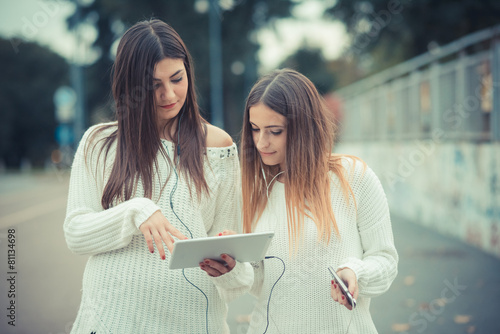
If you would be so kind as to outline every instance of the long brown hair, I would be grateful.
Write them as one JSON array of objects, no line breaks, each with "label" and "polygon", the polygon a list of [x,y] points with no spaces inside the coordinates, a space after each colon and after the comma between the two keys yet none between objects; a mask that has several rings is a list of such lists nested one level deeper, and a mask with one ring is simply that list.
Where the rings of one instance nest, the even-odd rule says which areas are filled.
[{"label": "long brown hair", "polygon": [[263,164],[254,143],[249,118],[249,111],[251,107],[261,103],[278,113],[286,117],[287,141],[283,179],[285,184],[286,210],[288,217],[288,231],[291,247],[297,245],[301,235],[305,216],[311,218],[316,224],[319,239],[329,243],[332,231],[339,237],[339,232],[331,204],[331,184],[329,170],[338,176],[343,194],[349,201],[349,194],[353,195],[341,160],[343,156],[332,154],[335,130],[333,115],[327,108],[312,82],[300,73],[290,69],[275,70],[260,79],[253,87],[247,99],[244,114],[241,144],[243,208],[243,218],[244,232],[248,233],[253,230],[267,203],[265,177],[268,181],[281,170],[279,166],[267,166]]},{"label": "long brown hair", "polygon": [[[185,102],[178,115],[166,124],[166,133],[172,133],[171,128],[175,121],[182,117],[182,122],[178,122],[172,139],[176,148],[173,159],[179,157],[179,168],[189,182],[193,182],[199,199],[202,192],[209,192],[203,171],[203,165],[206,142],[202,124],[206,121],[200,115],[197,102],[194,81],[194,71],[191,57],[183,41],[173,28],[160,20],[150,20],[137,23],[125,32],[118,46],[116,58],[113,66],[112,83],[112,90],[116,108],[117,128],[105,139],[100,154],[105,150],[105,160],[112,144],[117,141],[116,154],[110,177],[104,189],[101,201],[103,208],[108,209],[114,202],[130,199],[136,191],[139,179],[143,185],[145,197],[152,198],[154,168],[158,168],[157,155],[159,150],[171,162],[161,142],[157,120],[153,79],[154,70],[157,63],[166,58],[183,59],[188,81],[188,89]],[[100,126],[93,134],[93,138],[100,132],[115,125]]]}]

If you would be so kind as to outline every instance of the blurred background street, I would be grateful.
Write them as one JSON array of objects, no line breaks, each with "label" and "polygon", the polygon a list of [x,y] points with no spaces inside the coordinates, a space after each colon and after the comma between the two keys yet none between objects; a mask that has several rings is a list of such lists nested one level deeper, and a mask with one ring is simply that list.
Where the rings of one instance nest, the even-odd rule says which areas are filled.
[{"label": "blurred background street", "polygon": [[[68,333],[75,318],[81,298],[80,291],[86,257],[78,256],[71,253],[65,243],[62,226],[64,220],[69,178],[68,171],[60,173],[55,172],[26,174],[8,174],[0,176],[0,275],[2,282],[0,286],[0,303],[2,311],[0,325],[0,333]],[[8,262],[9,229],[15,229],[15,269],[16,274],[15,288],[16,316],[15,327],[8,325],[9,303],[8,292],[10,285],[7,281],[9,269]]]},{"label": "blurred background street", "polygon": [[[93,124],[114,119],[115,107],[111,97],[110,74],[120,36],[135,22],[153,17],[169,23],[182,36],[194,60],[198,100],[205,119],[227,131],[238,143],[245,99],[257,77],[275,68],[292,67],[310,78],[322,95],[338,126],[335,152],[356,155],[366,161],[380,179],[388,199],[400,261],[399,274],[389,292],[372,300],[371,311],[380,333],[500,333],[500,244],[500,2],[496,0],[323,0],[193,0],[179,1],[133,0],[0,0],[0,249],[0,333],[51,334],[69,333],[80,302],[80,289],[86,257],[73,255],[67,248],[62,230],[71,162],[82,133]],[[229,317],[232,333],[244,333],[253,301],[249,295],[232,302]],[[15,277],[16,327],[8,326],[10,308],[13,269]]]}]

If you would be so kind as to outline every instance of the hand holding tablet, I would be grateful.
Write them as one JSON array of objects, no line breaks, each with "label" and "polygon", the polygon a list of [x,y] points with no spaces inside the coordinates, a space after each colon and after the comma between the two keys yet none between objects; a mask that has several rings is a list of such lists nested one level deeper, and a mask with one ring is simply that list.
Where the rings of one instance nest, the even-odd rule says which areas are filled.
[{"label": "hand holding tablet", "polygon": [[[207,259],[200,263],[200,268],[206,272],[209,276],[214,277],[218,277],[227,273],[232,270],[235,266],[237,262],[233,258],[226,254],[221,254],[221,259],[226,262],[221,262],[217,260]],[[238,234],[234,231],[230,230],[225,230],[217,235],[222,236],[233,235]]]},{"label": "hand holding tablet", "polygon": [[169,269],[176,269],[197,267],[206,259],[210,259],[225,263],[230,266],[232,263],[230,259],[225,260],[220,255],[226,254],[235,260],[242,262],[259,261],[264,258],[275,232],[263,232],[261,233],[253,233],[243,234],[225,235],[217,237],[207,237],[185,240],[179,240],[175,242],[172,254],[170,258],[169,265]]},{"label": "hand holding tablet", "polygon": [[210,277],[218,277],[223,275],[231,271],[236,265],[236,260],[230,256],[226,254],[221,254],[221,257],[224,262],[218,260],[206,259],[200,263],[200,268],[207,273]]}]

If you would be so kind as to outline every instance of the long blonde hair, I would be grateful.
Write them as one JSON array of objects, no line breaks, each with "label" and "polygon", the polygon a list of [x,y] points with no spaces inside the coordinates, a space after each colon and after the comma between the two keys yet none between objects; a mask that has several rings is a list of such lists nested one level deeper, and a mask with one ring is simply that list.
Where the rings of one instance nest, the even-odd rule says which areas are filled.
[{"label": "long blonde hair", "polygon": [[279,166],[267,166],[263,164],[254,143],[249,118],[249,111],[251,107],[261,103],[287,118],[287,146],[283,178],[285,185],[286,210],[288,218],[288,231],[291,249],[298,245],[306,216],[313,220],[318,230],[318,241],[330,242],[332,231],[339,237],[339,231],[331,203],[331,180],[329,172],[337,174],[344,197],[349,201],[349,193],[354,197],[341,161],[343,155],[330,154],[333,150],[335,129],[333,114],[326,108],[323,100],[310,80],[294,70],[283,69],[274,71],[260,79],[253,87],[247,99],[244,114],[241,145],[243,208],[243,228],[245,233],[250,233],[255,227],[267,204],[267,190],[265,178],[269,180],[281,170]]}]

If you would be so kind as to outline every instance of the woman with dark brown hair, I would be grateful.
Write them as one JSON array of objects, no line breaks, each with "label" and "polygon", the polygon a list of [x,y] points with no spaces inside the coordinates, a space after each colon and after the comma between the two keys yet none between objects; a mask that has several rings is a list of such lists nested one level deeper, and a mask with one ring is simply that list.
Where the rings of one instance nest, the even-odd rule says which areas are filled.
[{"label": "woman with dark brown hair", "polygon": [[[276,232],[265,260],[254,264],[254,283],[250,292],[258,298],[251,319],[248,333],[377,333],[369,311],[370,298],[384,293],[390,286],[397,273],[398,256],[394,244],[388,207],[385,195],[378,178],[364,162],[352,156],[332,154],[335,134],[333,118],[311,81],[296,71],[284,69],[267,74],[255,84],[248,97],[245,109],[241,143],[242,186],[243,198],[243,229],[245,233],[271,231]],[[329,267],[347,284],[349,292],[358,300],[354,310],[332,279]],[[213,276],[220,275],[215,266],[205,270]]]},{"label": "woman with dark brown hair", "polygon": [[197,268],[182,270],[168,270],[169,252],[165,252],[164,244],[171,253],[175,238],[182,239],[212,236],[227,228],[236,229],[240,223],[239,194],[239,167],[237,149],[230,136],[222,130],[207,123],[200,115],[196,99],[193,68],[190,55],[179,35],[167,24],[158,20],[138,22],[125,33],[119,44],[113,70],[113,96],[115,101],[117,121],[91,127],[85,134],[76,153],[72,169],[64,231],[68,246],[74,253],[91,255],[85,268],[81,306],[71,333],[229,333],[226,321],[227,307],[221,295],[225,290],[251,285],[251,268],[248,264],[229,262],[231,273],[220,278],[210,277]]}]

